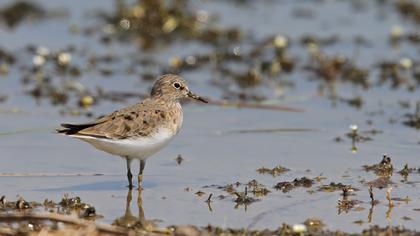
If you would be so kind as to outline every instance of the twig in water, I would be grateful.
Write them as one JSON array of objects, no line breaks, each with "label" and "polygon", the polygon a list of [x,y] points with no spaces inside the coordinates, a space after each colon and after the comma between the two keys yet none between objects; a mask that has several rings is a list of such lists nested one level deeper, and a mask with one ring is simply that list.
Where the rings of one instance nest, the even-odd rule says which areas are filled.
[{"label": "twig in water", "polygon": [[213,193],[211,193],[208,198],[205,202],[208,203],[212,202],[211,199],[213,195]]},{"label": "twig in water", "polygon": [[238,101],[220,100],[205,98],[208,102],[209,104],[213,105],[230,107],[243,108],[263,109],[270,110],[282,111],[293,112],[304,112],[304,110],[300,108],[296,108],[287,106],[272,104],[249,103],[248,102]]},{"label": "twig in water", "polygon": [[387,201],[388,199],[388,204],[389,208],[393,207],[394,205],[393,201],[392,201],[391,197],[390,193],[391,194],[392,187],[390,187],[387,189],[386,196]]}]

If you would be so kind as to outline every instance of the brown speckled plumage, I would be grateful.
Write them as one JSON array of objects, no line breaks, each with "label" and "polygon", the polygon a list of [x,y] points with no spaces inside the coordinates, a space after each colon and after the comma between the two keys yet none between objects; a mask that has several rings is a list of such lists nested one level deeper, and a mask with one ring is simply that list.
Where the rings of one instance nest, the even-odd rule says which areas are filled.
[{"label": "brown speckled plumage", "polygon": [[[181,106],[178,101],[182,98],[187,97],[189,92],[186,81],[179,76],[168,74],[160,77],[155,83],[151,91],[151,97],[139,103],[116,111],[91,123],[81,124],[61,124],[65,128],[57,131],[60,133],[70,135],[91,136],[99,138],[116,139],[124,139],[148,136],[157,130],[158,127],[164,127],[173,130],[176,134],[182,126],[182,119],[183,115]],[[172,84],[179,83],[181,87],[177,90]]]},{"label": "brown speckled plumage", "polygon": [[62,126],[66,128],[58,131],[58,132],[70,135],[91,136],[99,138],[116,139],[125,139],[141,137],[145,137],[157,131],[158,127],[164,127],[174,131],[174,134],[178,132],[182,125],[182,109],[178,102],[168,102],[159,98],[155,99],[151,99],[149,98],[140,103],[121,109],[110,114],[91,123],[75,125],[73,124],[62,124]]},{"label": "brown speckled plumage", "polygon": [[145,164],[146,158],[164,147],[181,128],[183,119],[183,112],[179,101],[184,98],[192,98],[204,102],[205,100],[189,91],[186,81],[179,76],[170,74],[161,76],[154,84],[152,89],[150,98],[138,103],[111,113],[97,120],[90,123],[80,124],[61,124],[62,129],[57,130],[57,132],[86,141],[100,150],[123,157],[127,160],[127,174],[129,182],[129,187],[132,188],[130,165],[132,159],[140,159],[140,171],[138,177],[139,185],[142,178],[142,174]]}]

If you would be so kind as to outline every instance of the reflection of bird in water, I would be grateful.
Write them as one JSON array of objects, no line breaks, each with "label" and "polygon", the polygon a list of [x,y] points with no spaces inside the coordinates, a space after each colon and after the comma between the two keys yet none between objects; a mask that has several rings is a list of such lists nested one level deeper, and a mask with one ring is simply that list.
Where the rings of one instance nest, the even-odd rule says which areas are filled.
[{"label": "reflection of bird in water", "polygon": [[113,224],[119,226],[129,228],[140,229],[149,230],[147,229],[152,229],[155,227],[152,222],[150,222],[146,221],[142,204],[142,200],[141,191],[138,191],[137,205],[139,210],[138,215],[137,217],[132,214],[131,209],[132,191],[133,190],[129,189],[127,195],[125,211],[124,215],[114,220]]},{"label": "reflection of bird in water", "polygon": [[124,215],[114,220],[113,225],[131,229],[135,231],[140,230],[153,233],[164,234],[168,234],[173,231],[167,228],[158,228],[153,220],[146,220],[142,204],[142,191],[138,190],[137,204],[138,210],[138,216],[134,216],[131,211],[132,190],[130,188],[127,193],[125,212]]}]

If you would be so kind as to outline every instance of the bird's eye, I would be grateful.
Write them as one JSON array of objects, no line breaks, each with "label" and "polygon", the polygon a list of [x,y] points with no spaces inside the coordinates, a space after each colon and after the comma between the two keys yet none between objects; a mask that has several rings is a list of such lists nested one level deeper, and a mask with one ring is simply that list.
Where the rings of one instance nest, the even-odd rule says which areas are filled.
[{"label": "bird's eye", "polygon": [[177,89],[180,89],[181,87],[180,83],[176,82],[172,85]]}]

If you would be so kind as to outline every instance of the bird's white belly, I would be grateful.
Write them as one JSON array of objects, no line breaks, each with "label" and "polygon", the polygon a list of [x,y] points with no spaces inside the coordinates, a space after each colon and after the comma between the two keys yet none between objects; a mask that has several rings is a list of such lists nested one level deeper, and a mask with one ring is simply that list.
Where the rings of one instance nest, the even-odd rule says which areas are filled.
[{"label": "bird's white belly", "polygon": [[174,136],[174,132],[169,129],[165,128],[161,128],[159,131],[150,136],[116,140],[112,139],[101,139],[92,137],[80,136],[74,136],[80,139],[89,143],[98,149],[114,155],[117,155],[123,157],[143,160],[147,158],[163,148],[163,147],[167,145]]}]

